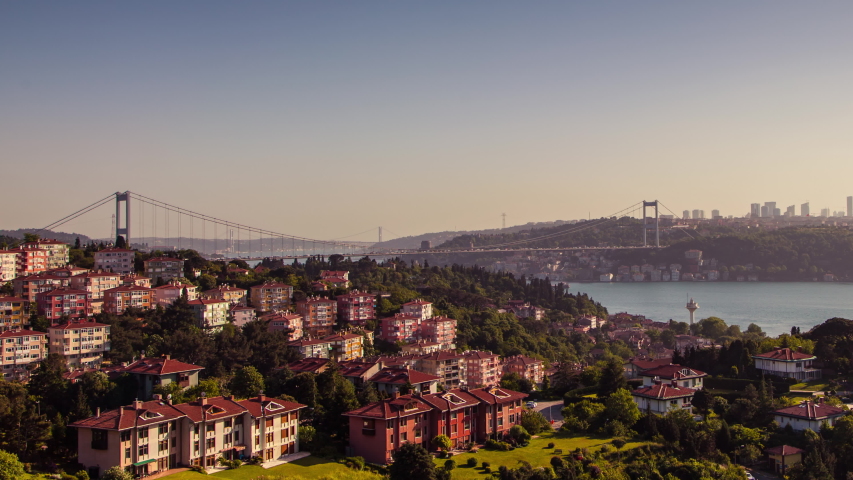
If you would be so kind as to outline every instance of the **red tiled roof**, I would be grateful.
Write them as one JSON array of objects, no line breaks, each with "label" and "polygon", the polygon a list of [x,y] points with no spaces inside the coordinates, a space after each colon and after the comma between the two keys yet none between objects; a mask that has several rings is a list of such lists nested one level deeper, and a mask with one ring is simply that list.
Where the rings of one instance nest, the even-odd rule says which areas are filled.
[{"label": "red tiled roof", "polygon": [[666,358],[647,360],[637,359],[635,360],[633,359],[628,362],[636,366],[641,370],[647,370],[655,368],[672,364],[672,357]]},{"label": "red tiled roof", "polygon": [[0,297],[0,302],[28,302],[28,300],[22,298],[10,296],[6,296],[8,297]]},{"label": "red tiled roof", "polygon": [[415,385],[440,380],[440,377],[428,374],[407,368],[403,369],[391,368],[386,367],[381,370],[371,377],[370,381],[376,383],[402,385],[408,383]]},{"label": "red tiled roof", "polygon": [[184,262],[184,260],[182,259],[167,257],[155,257],[144,261],[145,263],[152,262]]},{"label": "red tiled roof", "polygon": [[283,283],[277,282],[267,282],[269,283],[264,283],[260,285],[256,285],[249,288],[251,289],[274,288],[292,288],[292,286]]},{"label": "red tiled roof", "polygon": [[345,377],[359,377],[376,365],[376,362],[367,362],[355,360],[341,362],[339,363],[341,375]]},{"label": "red tiled roof", "polygon": [[319,297],[310,297],[303,300],[296,302],[299,304],[308,304],[325,303],[336,304],[336,300]]},{"label": "red tiled roof", "polygon": [[472,389],[467,392],[472,395],[482,402],[488,404],[506,403],[527,398],[527,394],[498,387],[482,387],[484,388]]},{"label": "red tiled roof", "polygon": [[136,285],[125,285],[113,288],[103,291],[104,294],[113,292],[113,293],[117,292],[136,291],[150,291],[153,289],[145,287]]},{"label": "red tiled roof", "polygon": [[641,376],[652,377],[659,377],[662,379],[674,379],[698,377],[703,377],[707,375],[705,372],[703,372],[676,364],[670,364],[649,369],[640,373]]},{"label": "red tiled roof", "polygon": [[124,406],[117,409],[105,412],[98,416],[93,416],[70,424],[71,427],[78,427],[115,430],[123,430],[139,426],[155,424],[180,418],[184,416],[183,412],[166,402],[154,400],[146,402],[139,402],[139,409],[132,406]]},{"label": "red tiled roof", "polygon": [[231,417],[245,412],[245,408],[231,397],[212,397],[204,399],[205,405],[199,400],[182,404],[175,405],[176,408],[189,418],[192,422],[197,423],[206,420],[212,420]]},{"label": "red tiled roof", "polygon": [[412,395],[404,395],[394,399],[388,399],[369,404],[365,406],[343,414],[345,416],[349,416],[364,417],[386,419],[396,418],[428,412],[431,410],[431,406]]},{"label": "red tiled roof", "polygon": [[443,393],[421,395],[421,399],[425,402],[441,411],[448,411],[477,405],[479,401],[476,397],[460,389],[453,389]]},{"label": "red tiled roof", "polygon": [[362,335],[355,334],[351,333],[345,333],[341,334],[335,334],[324,338],[324,340],[333,341],[349,340],[362,337]]},{"label": "red tiled roof", "polygon": [[318,373],[320,369],[324,369],[331,360],[327,358],[318,358],[310,357],[292,362],[287,367],[292,371],[298,373],[307,372],[314,373]]},{"label": "red tiled roof", "polygon": [[178,361],[176,360],[164,357],[157,358],[144,358],[118,370],[122,372],[153,375],[164,375],[174,373],[202,370],[203,367]]},{"label": "red tiled roof", "polygon": [[843,414],[844,410],[841,408],[822,403],[815,403],[810,401],[806,401],[796,406],[784,408],[774,411],[774,415],[808,419],[813,420],[820,419]]},{"label": "red tiled roof", "polygon": [[354,298],[367,297],[371,297],[375,298],[375,296],[377,295],[364,292],[356,291],[352,291],[352,292],[345,294],[336,296],[337,299]]},{"label": "red tiled roof", "polygon": [[131,253],[134,251],[133,250],[118,248],[109,248],[101,250],[100,251],[94,253],[107,253],[124,252]]},{"label": "red tiled roof", "polygon": [[181,289],[186,288],[189,290],[197,288],[197,286],[190,284],[178,283],[174,284],[171,283],[156,287],[153,288],[158,290],[175,289]]},{"label": "red tiled roof", "polygon": [[75,278],[79,278],[114,277],[120,277],[121,275],[117,273],[106,272],[100,271],[93,272],[92,270],[88,272],[73,276]]},{"label": "red tiled roof", "polygon": [[49,329],[53,329],[64,330],[78,328],[108,327],[110,325],[94,322],[71,322],[69,323],[50,326]]},{"label": "red tiled roof", "polygon": [[0,338],[8,338],[24,336],[33,336],[35,335],[46,336],[46,334],[42,332],[33,331],[29,330],[17,330],[15,331],[7,331],[0,333]]},{"label": "red tiled roof", "polygon": [[495,358],[499,356],[490,352],[476,351],[469,351],[464,353],[464,357],[469,358],[484,359]]},{"label": "red tiled roof", "polygon": [[430,305],[433,303],[419,299],[410,302],[404,303],[403,306],[412,305]]},{"label": "red tiled roof", "polygon": [[331,343],[323,339],[303,339],[301,340],[297,340],[289,342],[287,346],[297,347],[313,345]]},{"label": "red tiled roof", "polygon": [[347,283],[350,281],[342,277],[325,277],[320,280],[324,282],[335,283]]},{"label": "red tiled roof", "polygon": [[796,361],[817,358],[813,355],[794,351],[789,348],[782,348],[777,350],[773,350],[765,353],[754,355],[753,358],[759,358],[778,361]]},{"label": "red tiled roof", "polygon": [[228,302],[224,300],[212,299],[195,299],[197,300],[192,300],[187,303],[190,305],[206,305],[226,303],[227,304]]},{"label": "red tiled roof", "polygon": [[424,360],[439,361],[455,359],[463,358],[464,355],[449,351],[440,351],[425,355],[420,359]]},{"label": "red tiled roof", "polygon": [[658,385],[654,385],[641,387],[633,391],[631,395],[659,399],[667,399],[691,396],[695,393],[695,389],[684,387],[674,387],[668,384],[660,384]]},{"label": "red tiled roof", "polygon": [[71,294],[79,294],[90,295],[90,292],[64,287],[59,287],[61,288],[56,288],[49,291],[43,292],[38,293],[37,296],[49,296]]},{"label": "red tiled roof", "polygon": [[764,450],[766,454],[787,456],[792,455],[804,453],[805,451],[796,447],[785,445],[781,446],[771,447]]},{"label": "red tiled roof", "polygon": [[307,407],[306,405],[272,398],[272,399],[257,397],[237,402],[246,409],[254,417],[261,417],[265,414],[278,414],[296,410]]},{"label": "red tiled roof", "polygon": [[216,288],[208,290],[203,292],[205,295],[217,293],[232,292],[246,292],[246,290],[240,288],[228,286],[221,286]]}]

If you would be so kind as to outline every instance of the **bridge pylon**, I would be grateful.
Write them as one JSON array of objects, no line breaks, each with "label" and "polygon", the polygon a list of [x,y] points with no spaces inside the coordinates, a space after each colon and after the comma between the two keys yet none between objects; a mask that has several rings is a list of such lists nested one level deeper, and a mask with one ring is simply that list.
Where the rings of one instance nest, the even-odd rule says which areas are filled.
[{"label": "bridge pylon", "polygon": [[[647,235],[649,230],[654,229],[655,233],[655,246],[660,248],[659,229],[659,213],[658,208],[659,202],[656,200],[648,202],[644,200],[643,203],[642,217],[643,231],[643,237],[644,247],[648,246]],[[646,212],[647,207],[654,207],[654,218],[652,224],[648,221],[652,219],[647,217]]]},{"label": "bridge pylon", "polygon": [[[130,194],[129,190],[124,192],[116,192],[115,195],[116,199],[115,228],[116,237],[124,235],[126,244],[129,247],[131,240],[131,209]],[[125,211],[124,222],[122,222],[121,207],[121,202],[124,202]],[[124,227],[122,227],[122,223],[124,223]]]}]

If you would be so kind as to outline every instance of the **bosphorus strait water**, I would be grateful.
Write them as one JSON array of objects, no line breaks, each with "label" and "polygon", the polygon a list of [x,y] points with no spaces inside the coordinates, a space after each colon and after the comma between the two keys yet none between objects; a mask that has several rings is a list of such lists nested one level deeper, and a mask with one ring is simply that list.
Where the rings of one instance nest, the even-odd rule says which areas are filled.
[{"label": "bosphorus strait water", "polygon": [[798,282],[786,283],[738,282],[640,282],[634,283],[572,283],[569,291],[586,293],[607,308],[610,314],[621,312],[644,315],[656,321],[689,321],[689,314],[685,307],[689,297],[694,298],[700,307],[695,316],[696,320],[713,316],[722,317],[729,325],[738,324],[743,331],[751,323],[757,324],[769,335],[774,336],[790,332],[791,326],[798,326],[805,332],[813,326],[833,317],[853,318],[853,283]]}]

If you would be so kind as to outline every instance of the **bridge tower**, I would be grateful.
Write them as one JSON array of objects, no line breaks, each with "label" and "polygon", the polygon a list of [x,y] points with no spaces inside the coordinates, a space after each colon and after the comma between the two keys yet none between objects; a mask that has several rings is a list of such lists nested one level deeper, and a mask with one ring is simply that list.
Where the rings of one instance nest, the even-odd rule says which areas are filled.
[{"label": "bridge tower", "polygon": [[[130,192],[115,192],[116,199],[115,230],[116,237],[123,235],[127,246],[130,247],[131,237],[131,214]],[[125,213],[123,221],[122,222],[121,205],[123,201]],[[125,227],[121,227],[123,223]]]},{"label": "bridge tower", "polygon": [[[644,246],[648,246],[647,239],[648,230],[654,229],[655,233],[655,246],[660,247],[659,236],[659,219],[658,206],[659,202],[656,200],[649,202],[644,200],[643,203],[642,217],[643,229],[643,236]],[[653,223],[648,222],[651,220],[647,217],[646,212],[647,207],[654,207],[654,219]]]}]

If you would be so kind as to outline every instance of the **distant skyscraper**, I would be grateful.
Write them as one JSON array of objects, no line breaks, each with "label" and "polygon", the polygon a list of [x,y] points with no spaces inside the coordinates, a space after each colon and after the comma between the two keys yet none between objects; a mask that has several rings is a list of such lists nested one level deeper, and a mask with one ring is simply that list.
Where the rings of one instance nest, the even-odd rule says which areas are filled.
[{"label": "distant skyscraper", "polygon": [[683,219],[688,219],[690,218],[690,214],[689,210],[684,210],[683,213]]},{"label": "distant skyscraper", "polygon": [[701,218],[700,215],[700,210],[696,209],[695,208],[692,212],[692,217],[693,219],[697,219]]},{"label": "distant skyscraper", "polygon": [[716,209],[712,210],[712,218],[716,219],[716,218],[720,217],[720,211]]},{"label": "distant skyscraper", "polygon": [[810,211],[809,204],[808,202],[801,204],[801,216],[806,217],[810,215]]},{"label": "distant skyscraper", "polygon": [[830,209],[828,208],[825,208],[821,209],[821,217],[830,217]]},{"label": "distant skyscraper", "polygon": [[756,218],[760,216],[761,209],[761,205],[758,203],[752,203],[751,206],[751,217]]},{"label": "distant skyscraper", "polygon": [[704,210],[699,209],[699,217],[700,219],[704,219],[706,218]]},{"label": "distant skyscraper", "polygon": [[794,217],[795,215],[795,205],[792,205],[787,207],[787,210],[785,214],[786,217]]},{"label": "distant skyscraper", "polygon": [[847,199],[847,216],[849,217],[853,217],[853,196],[848,196]]},{"label": "distant skyscraper", "polygon": [[[767,208],[767,215],[765,216],[771,217],[775,215],[776,209],[776,202],[765,202],[764,206]],[[761,215],[764,216],[766,215]]]},{"label": "distant skyscraper", "polygon": [[768,208],[766,205],[760,207],[760,216],[763,217],[769,217],[770,215],[768,212]]}]

